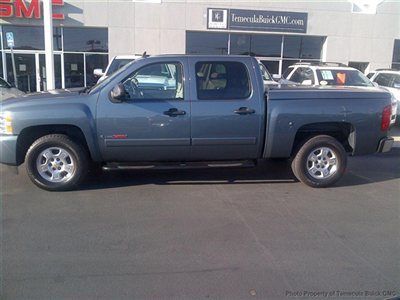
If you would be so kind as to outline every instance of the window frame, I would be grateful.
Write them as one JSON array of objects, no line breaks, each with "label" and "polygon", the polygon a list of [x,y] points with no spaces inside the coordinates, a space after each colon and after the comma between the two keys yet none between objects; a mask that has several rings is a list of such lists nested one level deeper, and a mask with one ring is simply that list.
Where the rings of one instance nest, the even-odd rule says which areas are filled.
[{"label": "window frame", "polygon": [[185,64],[180,61],[159,61],[155,62],[152,62],[144,65],[135,70],[118,82],[122,84],[135,73],[139,72],[142,69],[148,67],[152,65],[161,64],[167,65],[168,64],[174,64],[178,65],[178,63],[181,67],[182,72],[182,83],[183,93],[182,98],[169,98],[157,99],[131,98],[127,98],[123,101],[126,102],[155,102],[174,101],[178,101],[180,102],[185,101],[186,91],[187,93],[185,86],[186,86],[185,77],[185,69],[184,65]]},{"label": "window frame", "polygon": [[[253,92],[253,87],[250,72],[246,63],[238,61],[230,60],[199,60],[195,62],[194,67],[195,85],[194,83],[195,89],[195,94],[197,101],[230,101],[249,101],[252,97],[254,90]],[[247,76],[249,89],[249,94],[244,97],[238,98],[220,99],[222,98],[216,99],[201,99],[199,96],[198,91],[197,72],[196,72],[198,63],[199,64],[216,64],[218,63],[222,64],[231,63],[238,63],[240,64],[245,68]]]}]

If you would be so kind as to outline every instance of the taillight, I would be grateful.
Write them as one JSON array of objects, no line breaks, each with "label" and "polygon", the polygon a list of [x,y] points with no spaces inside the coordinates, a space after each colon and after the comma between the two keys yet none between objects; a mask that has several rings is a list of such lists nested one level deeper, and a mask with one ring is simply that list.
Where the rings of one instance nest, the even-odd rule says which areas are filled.
[{"label": "taillight", "polygon": [[389,129],[390,125],[392,109],[391,110],[391,105],[385,106],[382,112],[381,129],[381,131],[386,131]]}]

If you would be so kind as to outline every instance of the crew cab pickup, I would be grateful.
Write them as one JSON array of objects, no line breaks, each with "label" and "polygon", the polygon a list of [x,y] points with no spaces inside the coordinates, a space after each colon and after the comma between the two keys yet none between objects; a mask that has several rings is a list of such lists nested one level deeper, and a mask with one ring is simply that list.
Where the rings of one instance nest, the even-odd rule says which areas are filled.
[{"label": "crew cab pickup", "polygon": [[331,185],[341,178],[346,168],[347,155],[358,155],[390,151],[394,140],[388,136],[391,111],[391,94],[376,87],[310,87],[272,86],[266,91],[258,62],[255,58],[242,56],[162,56],[138,58],[92,88],[79,92],[55,91],[1,101],[0,136],[1,151],[0,162],[11,165],[19,165],[25,162],[28,175],[35,184],[47,190],[62,190],[74,188],[82,181],[93,161],[105,169],[121,169],[142,167],[191,166],[225,166],[251,163],[270,158],[291,158],[293,174],[302,182],[312,187],[323,187]]}]

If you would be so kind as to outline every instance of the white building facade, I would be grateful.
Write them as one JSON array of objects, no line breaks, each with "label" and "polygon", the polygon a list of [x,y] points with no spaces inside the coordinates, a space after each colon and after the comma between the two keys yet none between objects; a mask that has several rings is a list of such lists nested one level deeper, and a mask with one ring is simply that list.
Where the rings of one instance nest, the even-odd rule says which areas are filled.
[{"label": "white building facade", "polygon": [[[281,74],[290,64],[301,61],[320,61],[339,62],[351,65],[365,72],[379,68],[400,68],[400,2],[387,0],[353,1],[260,1],[256,0],[240,1],[197,1],[181,0],[119,1],[85,0],[69,1],[53,0],[54,52],[56,88],[65,88],[92,85],[96,80],[92,73],[95,68],[105,68],[110,57],[115,55],[140,54],[145,51],[149,54],[234,54],[253,55],[259,58],[273,74]],[[0,19],[1,45],[0,76],[12,82],[14,78],[11,61],[11,49],[7,46],[6,33],[12,31],[14,38],[14,51],[18,84],[24,91],[39,91],[45,88],[44,40],[41,4],[38,0],[25,1],[21,0],[8,1],[0,0]]]}]

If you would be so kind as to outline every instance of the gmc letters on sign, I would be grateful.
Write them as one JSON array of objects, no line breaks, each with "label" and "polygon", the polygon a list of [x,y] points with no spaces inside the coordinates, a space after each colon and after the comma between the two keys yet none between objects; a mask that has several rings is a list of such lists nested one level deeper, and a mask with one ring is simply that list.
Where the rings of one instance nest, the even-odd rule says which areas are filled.
[{"label": "gmc letters on sign", "polygon": [[[37,19],[41,19],[41,15],[40,2],[39,0],[31,0],[30,2],[26,2],[22,0],[0,0],[0,17],[5,18],[13,17],[22,18],[33,19],[31,18]],[[52,6],[63,6],[64,4],[63,0],[52,0]],[[60,20],[64,19],[64,14],[60,13],[53,13],[53,19],[57,19]]]}]

